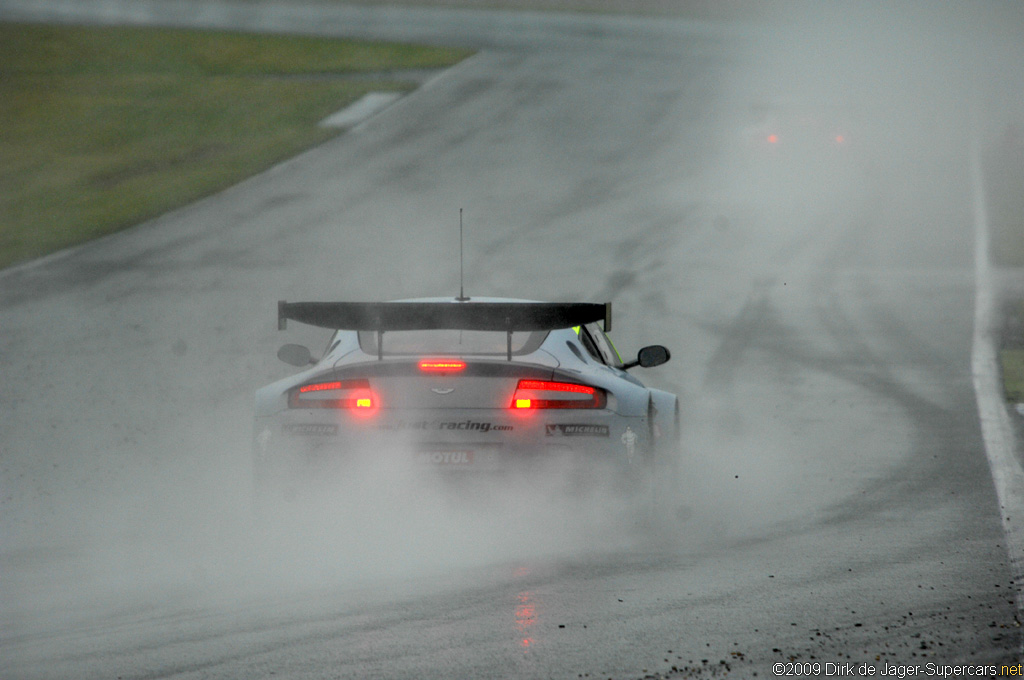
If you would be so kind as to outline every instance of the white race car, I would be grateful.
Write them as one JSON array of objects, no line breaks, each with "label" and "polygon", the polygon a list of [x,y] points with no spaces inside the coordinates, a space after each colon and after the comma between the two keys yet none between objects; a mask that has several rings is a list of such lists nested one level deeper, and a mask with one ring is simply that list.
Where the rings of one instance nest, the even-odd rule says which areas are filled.
[{"label": "white race car", "polygon": [[669,351],[658,344],[642,348],[634,361],[623,362],[606,334],[611,325],[611,304],[537,302],[488,298],[438,298],[388,302],[279,302],[279,329],[290,320],[335,330],[324,355],[316,361],[305,346],[284,345],[277,357],[304,370],[256,392],[254,439],[254,473],[258,496],[301,494],[303,487],[329,471],[344,474],[346,460],[357,455],[398,455],[403,464],[448,476],[498,475],[547,469],[555,462],[574,477],[583,479],[601,469],[641,493],[677,469],[680,406],[675,395],[645,386],[627,371],[634,367],[654,367],[669,361]]}]

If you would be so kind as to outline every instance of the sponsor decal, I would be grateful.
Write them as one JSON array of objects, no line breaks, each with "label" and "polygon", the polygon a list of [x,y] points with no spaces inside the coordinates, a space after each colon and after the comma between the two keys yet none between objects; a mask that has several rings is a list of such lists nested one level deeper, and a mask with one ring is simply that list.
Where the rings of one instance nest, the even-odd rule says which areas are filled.
[{"label": "sponsor decal", "polygon": [[627,426],[626,430],[621,437],[621,441],[625,446],[628,460],[631,462],[635,454],[637,435],[633,432],[631,428]]},{"label": "sponsor decal", "polygon": [[437,451],[423,451],[415,453],[415,460],[417,463],[430,465],[472,465],[474,458],[474,452],[463,450],[441,450]]},{"label": "sponsor decal", "polygon": [[299,423],[295,424],[285,424],[284,429],[287,434],[305,436],[334,436],[338,434],[338,425],[334,424],[314,423]]},{"label": "sponsor decal", "polygon": [[581,437],[609,437],[609,428],[607,425],[595,424],[548,424],[546,427],[546,436]]},{"label": "sponsor decal", "polygon": [[496,425],[489,422],[481,422],[468,420],[462,421],[437,422],[437,430],[451,430],[488,432],[492,430],[512,430],[511,426],[506,426]]},{"label": "sponsor decal", "polygon": [[401,421],[381,424],[380,429],[390,431],[407,431],[411,430],[426,431],[466,431],[487,433],[493,431],[500,431],[505,432],[514,430],[513,425],[504,425],[483,421],[476,421],[468,419],[457,421],[424,420],[418,421]]}]

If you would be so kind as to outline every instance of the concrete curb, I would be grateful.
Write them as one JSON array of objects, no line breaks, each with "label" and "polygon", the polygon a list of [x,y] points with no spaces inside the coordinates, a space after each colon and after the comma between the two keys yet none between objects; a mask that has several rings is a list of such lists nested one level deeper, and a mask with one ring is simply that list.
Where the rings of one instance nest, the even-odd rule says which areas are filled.
[{"label": "concrete curb", "polygon": [[401,93],[395,92],[370,92],[352,104],[320,121],[319,127],[347,128],[358,124],[386,108],[401,97]]}]

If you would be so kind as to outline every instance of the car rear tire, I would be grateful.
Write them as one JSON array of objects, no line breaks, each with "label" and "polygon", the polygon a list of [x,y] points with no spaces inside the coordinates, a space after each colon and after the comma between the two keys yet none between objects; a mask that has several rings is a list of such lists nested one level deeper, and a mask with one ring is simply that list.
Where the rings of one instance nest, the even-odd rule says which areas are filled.
[{"label": "car rear tire", "polygon": [[681,493],[682,470],[680,412],[678,400],[674,398],[671,413],[658,413],[652,400],[650,404],[650,416],[652,451],[650,470],[650,493],[652,509],[652,519],[659,521],[673,521],[682,502]]}]

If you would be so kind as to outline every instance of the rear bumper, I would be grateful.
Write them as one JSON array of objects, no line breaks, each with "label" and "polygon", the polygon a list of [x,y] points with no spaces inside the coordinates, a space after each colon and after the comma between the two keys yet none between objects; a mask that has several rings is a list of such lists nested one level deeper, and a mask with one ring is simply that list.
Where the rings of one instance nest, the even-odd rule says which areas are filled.
[{"label": "rear bumper", "polygon": [[626,417],[607,411],[584,414],[574,409],[548,414],[496,414],[486,409],[450,411],[381,411],[369,419],[358,420],[343,413],[298,409],[255,419],[253,454],[257,488],[269,481],[297,489],[335,475],[344,476],[352,466],[379,465],[414,474],[460,477],[563,474],[576,480],[591,476],[632,478],[650,467],[651,447],[647,417]]}]

